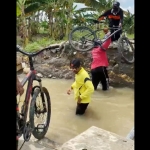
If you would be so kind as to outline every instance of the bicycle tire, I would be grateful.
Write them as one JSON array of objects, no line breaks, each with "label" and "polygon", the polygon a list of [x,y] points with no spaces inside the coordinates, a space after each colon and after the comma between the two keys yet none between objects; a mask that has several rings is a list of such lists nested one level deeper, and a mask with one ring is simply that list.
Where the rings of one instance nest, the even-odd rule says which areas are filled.
[{"label": "bicycle tire", "polygon": [[43,91],[46,96],[47,105],[48,109],[47,107],[47,112],[46,127],[45,126],[44,131],[39,133],[35,127],[34,121],[35,107],[36,103],[36,99],[39,93],[41,93],[40,88],[35,88],[33,96],[31,102],[30,106],[30,110],[29,117],[32,130],[33,129],[32,133],[35,138],[39,140],[43,138],[44,138],[44,137],[48,130],[50,122],[51,114],[51,103],[50,96],[48,90],[44,87],[42,87]]},{"label": "bicycle tire", "polygon": [[77,27],[72,30],[69,35],[69,42],[72,47],[76,50],[82,52],[88,51],[92,49],[94,46],[94,41],[91,46],[85,49],[82,49],[74,45],[76,44],[73,44],[73,36],[72,38],[73,33],[74,33],[80,30],[84,30],[83,29],[88,31],[92,34],[89,35],[93,35],[93,39],[91,40],[97,39],[97,37],[95,33],[94,31],[93,33],[93,30],[89,28],[84,26],[79,26],[81,27]]},{"label": "bicycle tire", "polygon": [[[134,62],[134,48],[132,44],[127,37],[120,37],[118,41],[118,50],[121,55],[121,58],[128,64],[133,64]],[[126,57],[123,55],[123,53],[124,47],[122,46],[123,44],[122,45],[123,41],[126,41],[130,46],[132,50],[133,54],[132,60],[130,60]]]}]

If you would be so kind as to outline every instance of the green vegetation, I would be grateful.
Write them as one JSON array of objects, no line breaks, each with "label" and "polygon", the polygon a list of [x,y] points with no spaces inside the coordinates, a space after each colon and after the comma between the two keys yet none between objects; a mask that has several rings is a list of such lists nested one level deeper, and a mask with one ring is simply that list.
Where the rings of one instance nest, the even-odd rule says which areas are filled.
[{"label": "green vegetation", "polygon": [[[47,38],[38,38],[40,39],[33,41],[35,42],[29,42],[25,48],[26,51],[28,52],[32,52],[37,51],[52,44],[55,44],[56,42],[55,40]],[[63,41],[61,41],[57,41],[58,44],[59,43]]]},{"label": "green vegetation", "polygon": [[[68,33],[76,26],[80,26],[84,25],[89,26],[89,24],[92,29],[94,27],[93,26],[89,19],[97,19],[101,12],[105,10],[110,8],[114,0],[58,0],[17,0],[17,8],[16,12],[17,16],[17,43],[22,46],[23,46],[26,51],[35,51],[47,46],[51,44],[58,43],[61,41],[67,40],[68,36]],[[124,20],[124,28],[127,29],[128,35],[131,39],[133,37],[134,31],[134,18],[130,18],[132,14],[128,11],[123,11],[126,16]],[[78,10],[77,10],[75,5],[74,7],[74,2],[79,3],[83,3],[88,7],[86,8],[82,8]],[[87,11],[92,11],[92,13],[87,13]]]},{"label": "green vegetation", "polygon": [[127,37],[130,39],[134,39],[134,34],[127,34]]}]

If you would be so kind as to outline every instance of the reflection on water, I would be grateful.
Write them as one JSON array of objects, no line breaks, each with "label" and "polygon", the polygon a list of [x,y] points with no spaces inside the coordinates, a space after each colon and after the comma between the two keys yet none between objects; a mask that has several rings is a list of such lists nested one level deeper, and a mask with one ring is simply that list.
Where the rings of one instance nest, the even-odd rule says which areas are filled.
[{"label": "reflection on water", "polygon": [[[89,106],[84,116],[76,116],[75,111],[76,103],[73,98],[73,92],[70,96],[65,93],[70,86],[73,80],[48,79],[43,79],[43,86],[47,87],[50,94],[52,106],[52,111],[50,125],[48,132],[46,137],[59,143],[63,143],[74,137],[87,129],[92,126],[96,126],[101,128],[115,133],[122,136],[126,136],[130,131],[134,125],[134,91],[128,88],[124,88],[118,89],[112,88],[108,91],[102,91],[99,89],[95,91],[92,97],[92,101]],[[23,101],[24,94],[21,98]]]}]

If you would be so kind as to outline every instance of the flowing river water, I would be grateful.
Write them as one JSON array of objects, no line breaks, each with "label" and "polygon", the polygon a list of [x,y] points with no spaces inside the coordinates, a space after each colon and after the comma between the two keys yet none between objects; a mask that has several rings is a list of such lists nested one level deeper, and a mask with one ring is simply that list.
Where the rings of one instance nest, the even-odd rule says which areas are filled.
[{"label": "flowing river water", "polygon": [[[76,116],[75,113],[76,103],[73,98],[73,92],[71,95],[67,95],[66,91],[70,86],[74,80],[56,79],[50,79],[42,78],[42,82],[43,86],[47,88],[50,94],[51,100],[51,119],[49,129],[46,135],[47,138],[51,140],[62,144],[67,141],[79,134],[87,129],[92,126],[96,126],[109,131],[113,132],[117,134],[125,137],[130,131],[134,125],[134,90],[127,88],[112,88],[108,91],[101,91],[100,86],[98,90],[93,93],[92,97],[92,101],[89,105],[87,110],[84,116]],[[23,102],[25,94],[20,98]],[[22,78],[20,76],[20,81]],[[26,85],[25,88],[26,90]]]}]

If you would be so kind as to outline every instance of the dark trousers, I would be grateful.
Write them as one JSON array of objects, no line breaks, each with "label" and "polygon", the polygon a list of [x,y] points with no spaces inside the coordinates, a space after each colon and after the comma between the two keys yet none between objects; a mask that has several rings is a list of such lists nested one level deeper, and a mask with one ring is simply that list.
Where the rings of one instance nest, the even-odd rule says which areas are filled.
[{"label": "dark trousers", "polygon": [[99,83],[100,81],[102,85],[102,90],[108,90],[109,88],[109,80],[108,73],[106,67],[98,67],[96,68],[91,70],[92,78],[92,82],[95,90],[97,90],[97,87]]},{"label": "dark trousers", "polygon": [[[120,32],[116,32],[111,38],[112,43],[114,41],[118,41],[118,39],[119,39],[122,32],[123,31],[118,31]],[[115,31],[118,29],[111,29],[111,34]]]},{"label": "dark trousers", "polygon": [[85,113],[85,109],[86,110],[89,103],[82,103],[78,104],[77,102],[76,113],[76,115],[83,115]]}]

